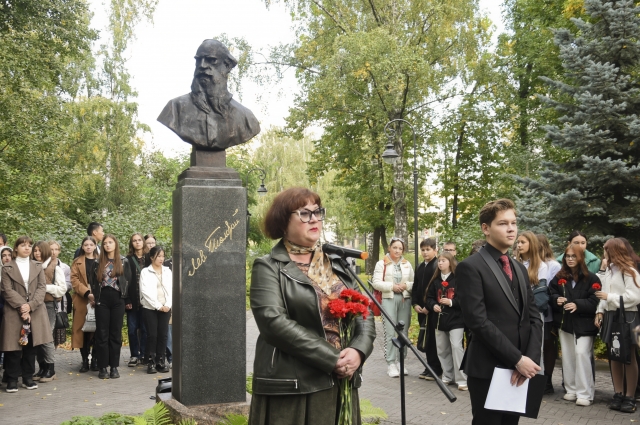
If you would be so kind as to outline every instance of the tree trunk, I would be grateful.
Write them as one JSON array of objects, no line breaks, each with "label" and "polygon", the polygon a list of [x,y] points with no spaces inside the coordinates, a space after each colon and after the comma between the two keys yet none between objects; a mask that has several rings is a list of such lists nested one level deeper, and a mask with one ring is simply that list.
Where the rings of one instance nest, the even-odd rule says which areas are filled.
[{"label": "tree trunk", "polygon": [[366,236],[367,251],[369,255],[368,259],[365,262],[365,274],[372,277],[377,259],[374,255],[375,251],[375,245],[376,245],[375,241],[376,229],[371,233],[367,233]]},{"label": "tree trunk", "polygon": [[518,122],[519,120],[518,136],[521,146],[526,147],[529,145],[529,131],[528,127],[530,122],[529,111],[529,101],[531,81],[532,65],[533,64],[529,63],[525,66],[525,75],[520,79],[519,84],[518,96],[519,100],[519,113]]},{"label": "tree trunk", "polygon": [[392,194],[394,204],[395,235],[406,241],[408,240],[408,227],[407,208],[404,175],[404,164],[403,153],[404,151],[402,139],[402,125],[397,125],[395,147],[399,157],[393,167],[394,177],[394,182]]},{"label": "tree trunk", "polygon": [[459,167],[462,153],[462,149],[466,132],[466,123],[467,122],[463,121],[458,136],[456,143],[457,144],[456,149],[455,163],[453,171],[453,179],[454,183],[453,188],[452,213],[451,218],[452,227],[454,230],[457,226],[457,222],[458,204],[460,184],[459,179]]},{"label": "tree trunk", "polygon": [[383,253],[387,253],[388,249],[388,243],[386,235],[386,228],[382,226],[380,228],[381,245],[382,244]]}]

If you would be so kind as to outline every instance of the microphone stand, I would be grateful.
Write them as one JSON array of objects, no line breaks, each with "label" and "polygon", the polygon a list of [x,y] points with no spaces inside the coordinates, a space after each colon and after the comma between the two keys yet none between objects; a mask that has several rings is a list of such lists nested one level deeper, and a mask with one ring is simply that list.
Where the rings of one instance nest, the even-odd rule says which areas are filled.
[{"label": "microphone stand", "polygon": [[334,254],[329,256],[335,258],[339,258],[340,262],[343,267],[358,283],[362,289],[374,304],[378,307],[385,318],[393,327],[396,331],[397,337],[392,339],[394,346],[398,347],[400,360],[400,380],[401,402],[401,424],[406,425],[406,412],[405,389],[404,366],[404,357],[403,352],[405,347],[409,348],[435,379],[438,386],[451,403],[455,402],[457,399],[450,390],[434,372],[426,361],[403,332],[405,324],[402,320],[396,323],[391,318],[388,313],[375,298],[369,289],[351,269],[348,264],[345,258]]}]

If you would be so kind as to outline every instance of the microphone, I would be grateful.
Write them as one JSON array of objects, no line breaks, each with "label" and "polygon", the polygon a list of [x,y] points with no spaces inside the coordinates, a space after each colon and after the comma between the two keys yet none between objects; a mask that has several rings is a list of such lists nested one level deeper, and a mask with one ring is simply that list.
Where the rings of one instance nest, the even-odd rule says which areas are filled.
[{"label": "microphone", "polygon": [[368,259],[368,252],[358,250],[339,246],[327,243],[325,243],[322,247],[323,252],[330,254],[334,254],[344,258],[350,257],[351,258],[356,258],[364,260]]}]

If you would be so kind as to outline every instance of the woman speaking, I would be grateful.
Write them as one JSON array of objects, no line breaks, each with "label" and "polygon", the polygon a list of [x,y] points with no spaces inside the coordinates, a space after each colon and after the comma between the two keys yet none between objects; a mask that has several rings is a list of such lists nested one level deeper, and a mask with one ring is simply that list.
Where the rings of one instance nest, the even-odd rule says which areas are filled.
[{"label": "woman speaking", "polygon": [[332,316],[328,307],[329,302],[338,298],[343,289],[357,289],[357,285],[338,261],[330,259],[321,249],[320,239],[325,211],[317,194],[305,188],[291,188],[277,195],[265,216],[264,233],[272,239],[280,239],[269,254],[256,260],[253,266],[250,294],[251,307],[260,333],[257,341],[254,365],[253,392],[249,425],[320,425],[335,424],[340,410],[338,379],[350,378],[353,382],[352,403],[353,424],[361,424],[357,391],[361,381],[361,365],[372,351],[375,332],[372,314],[366,320],[358,316],[349,346],[341,346],[338,319]]}]

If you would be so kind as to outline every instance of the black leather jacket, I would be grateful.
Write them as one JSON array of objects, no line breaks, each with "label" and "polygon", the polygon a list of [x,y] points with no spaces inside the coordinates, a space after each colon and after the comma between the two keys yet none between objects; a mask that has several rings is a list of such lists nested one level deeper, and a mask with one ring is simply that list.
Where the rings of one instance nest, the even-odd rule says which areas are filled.
[{"label": "black leather jacket", "polygon": [[[267,395],[306,394],[331,388],[334,384],[332,372],[339,357],[339,350],[327,342],[322,324],[317,296],[311,282],[290,258],[282,240],[272,249],[271,254],[255,260],[253,267],[250,292],[251,308],[260,333],[257,342],[254,364],[253,393]],[[371,354],[375,337],[374,317],[371,313],[366,320],[358,319],[350,346],[363,354],[365,359]],[[357,289],[357,285],[342,267],[337,256],[329,256],[334,271],[347,287]],[[361,381],[361,367],[355,375],[354,386],[359,388]]]},{"label": "black leather jacket", "polygon": [[[121,256],[124,274],[118,277],[117,279],[121,294],[121,298],[127,299],[128,294],[128,283],[131,279],[131,273],[130,266],[127,259],[123,256]],[[89,275],[88,278],[92,293],[94,294],[96,304],[100,304],[101,288],[101,279],[99,279],[97,274],[99,265],[99,260],[95,260],[92,271]]]}]

